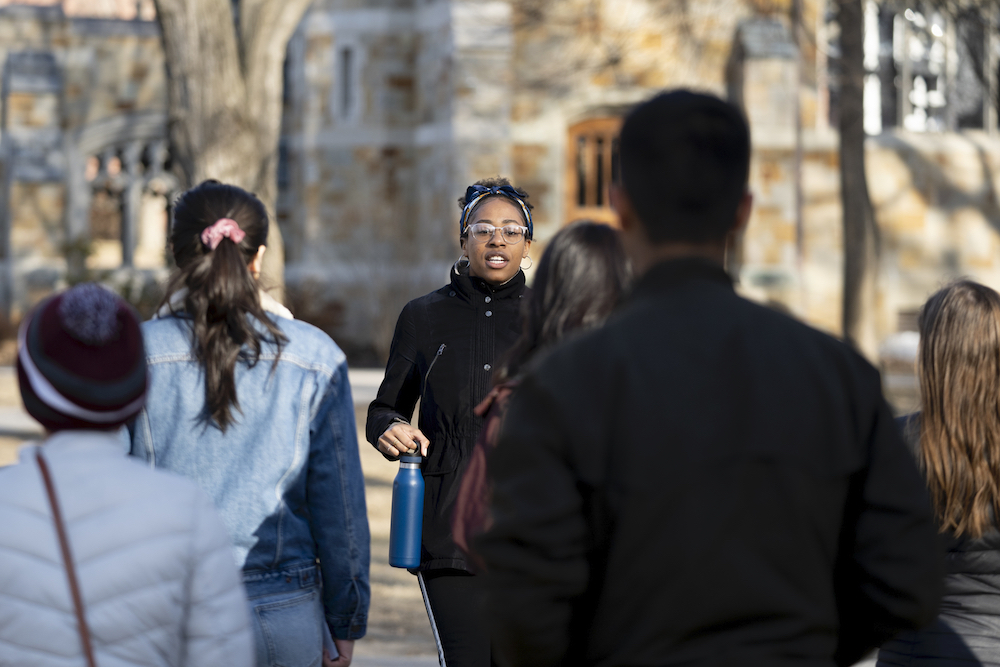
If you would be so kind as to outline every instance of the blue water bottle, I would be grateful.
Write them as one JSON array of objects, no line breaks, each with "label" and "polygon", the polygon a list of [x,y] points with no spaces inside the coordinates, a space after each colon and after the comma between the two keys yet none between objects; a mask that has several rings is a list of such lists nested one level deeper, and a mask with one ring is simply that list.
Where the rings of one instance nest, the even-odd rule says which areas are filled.
[{"label": "blue water bottle", "polygon": [[417,454],[404,454],[399,457],[400,465],[393,484],[389,546],[389,564],[394,567],[403,568],[414,568],[420,565],[424,490],[424,481],[420,470],[421,456]]}]

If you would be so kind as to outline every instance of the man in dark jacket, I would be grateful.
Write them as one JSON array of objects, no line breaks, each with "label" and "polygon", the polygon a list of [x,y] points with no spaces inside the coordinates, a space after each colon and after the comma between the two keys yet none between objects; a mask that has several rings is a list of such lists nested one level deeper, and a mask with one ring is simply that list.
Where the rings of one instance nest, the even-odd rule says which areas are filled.
[{"label": "man in dark jacket", "polygon": [[555,349],[529,372],[514,395],[490,467],[494,480],[494,526],[478,543],[487,564],[495,648],[507,665],[849,665],[899,630],[933,620],[940,595],[943,566],[924,484],[883,400],[878,372],[847,346],[788,317],[738,297],[723,267],[727,239],[746,225],[752,202],[747,190],[750,146],[747,125],[736,108],[713,97],[677,90],[638,106],[624,122],[620,144],[622,182],[612,195],[639,282],[630,299],[605,327]]}]

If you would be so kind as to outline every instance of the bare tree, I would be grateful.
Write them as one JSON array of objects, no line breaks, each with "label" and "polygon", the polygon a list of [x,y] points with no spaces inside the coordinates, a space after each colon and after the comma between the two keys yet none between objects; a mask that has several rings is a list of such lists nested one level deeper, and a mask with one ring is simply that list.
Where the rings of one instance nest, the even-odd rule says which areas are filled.
[{"label": "bare tree", "polygon": [[273,215],[261,279],[283,297],[283,245],[274,214],[277,194],[277,165],[282,111],[283,67],[287,44],[312,0],[154,0],[167,64],[169,132],[174,168],[184,187],[211,177],[255,192]]},{"label": "bare tree", "polygon": [[843,208],[844,274],[842,323],[844,338],[869,356],[875,355],[875,301],[879,238],[867,184],[865,164],[865,138],[863,106],[864,80],[865,76],[863,40],[864,15],[863,0],[835,0],[840,31],[840,87],[839,110],[841,199]]}]

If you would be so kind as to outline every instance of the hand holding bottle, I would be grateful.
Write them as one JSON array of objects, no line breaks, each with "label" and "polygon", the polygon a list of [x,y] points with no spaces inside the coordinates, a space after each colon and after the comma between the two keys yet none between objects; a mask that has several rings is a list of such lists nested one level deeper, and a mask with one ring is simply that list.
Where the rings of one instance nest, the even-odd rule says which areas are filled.
[{"label": "hand holding bottle", "polygon": [[419,450],[420,455],[426,458],[430,442],[419,429],[406,422],[395,422],[379,438],[377,442],[377,449],[385,455],[396,458],[409,451]]}]

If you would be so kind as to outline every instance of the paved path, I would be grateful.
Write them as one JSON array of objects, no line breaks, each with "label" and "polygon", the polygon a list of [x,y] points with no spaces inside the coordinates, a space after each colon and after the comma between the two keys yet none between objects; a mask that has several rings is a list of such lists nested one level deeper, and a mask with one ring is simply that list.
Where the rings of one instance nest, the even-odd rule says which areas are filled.
[{"label": "paved path", "polygon": [[356,652],[352,663],[352,667],[435,667],[439,664],[436,656],[384,656],[380,657],[376,656],[363,655]]}]

